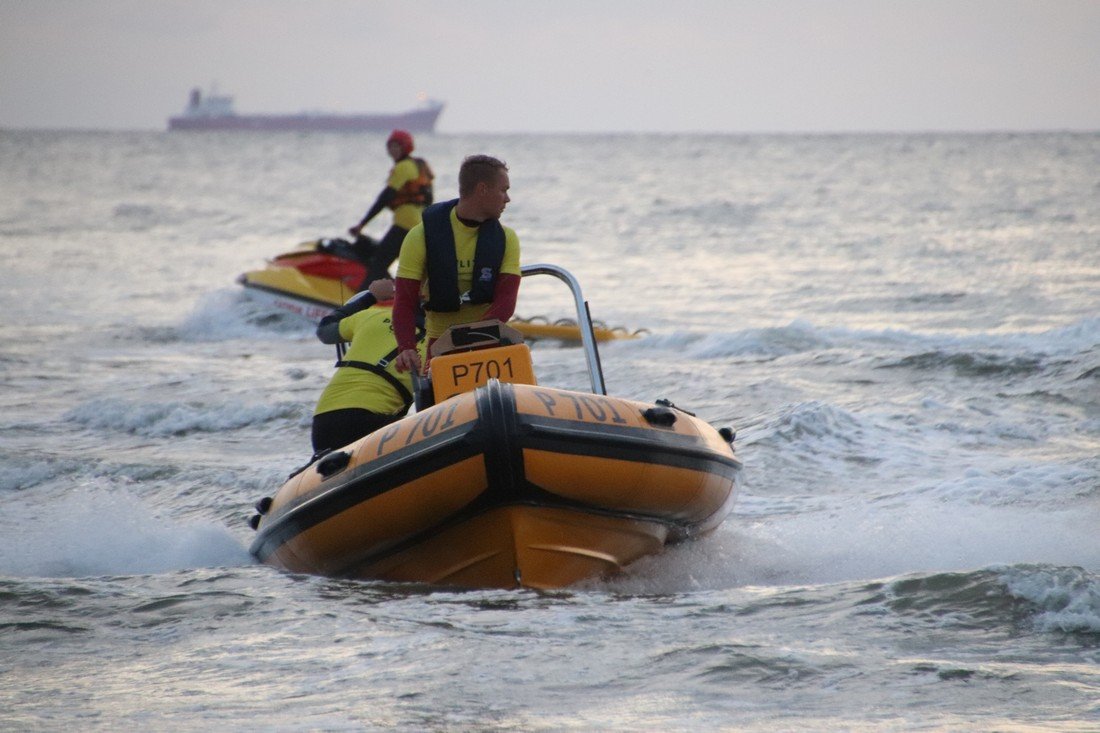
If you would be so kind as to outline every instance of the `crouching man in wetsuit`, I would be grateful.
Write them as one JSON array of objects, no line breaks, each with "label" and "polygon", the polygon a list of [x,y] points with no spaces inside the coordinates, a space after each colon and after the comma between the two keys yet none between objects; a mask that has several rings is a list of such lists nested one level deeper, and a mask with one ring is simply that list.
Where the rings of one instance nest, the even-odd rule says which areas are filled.
[{"label": "crouching man in wetsuit", "polygon": [[502,225],[499,220],[508,202],[510,182],[506,163],[486,155],[472,155],[464,160],[459,172],[459,199],[428,206],[423,213],[423,221],[409,232],[401,247],[396,283],[393,323],[399,350],[395,363],[398,371],[422,373],[425,362],[417,348],[415,318],[422,295],[426,298],[425,306],[428,349],[450,326],[490,319],[507,322],[514,313],[521,278],[519,238],[511,228]]},{"label": "crouching man in wetsuit", "polygon": [[[312,424],[312,444],[315,458],[328,451],[338,449],[404,416],[413,400],[411,374],[396,371],[394,360],[398,352],[392,324],[394,284],[391,279],[373,281],[368,288],[322,319],[317,328],[317,336],[325,344],[349,343],[337,363],[338,368],[318,400]],[[413,347],[423,346],[423,330],[416,328],[416,316],[414,311]]]}]

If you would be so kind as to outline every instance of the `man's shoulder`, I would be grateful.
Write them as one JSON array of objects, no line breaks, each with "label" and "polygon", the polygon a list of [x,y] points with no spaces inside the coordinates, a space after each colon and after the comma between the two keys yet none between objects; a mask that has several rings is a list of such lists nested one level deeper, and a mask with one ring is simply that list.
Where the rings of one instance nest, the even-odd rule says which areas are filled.
[{"label": "man's shoulder", "polygon": [[424,263],[426,259],[426,242],[423,222],[413,227],[406,235],[402,243],[399,254],[397,274],[397,278],[420,279],[423,275]]},{"label": "man's shoulder", "polygon": [[406,243],[413,242],[419,246],[423,246],[425,239],[425,229],[422,221],[410,229],[405,236],[402,246],[403,250],[406,244]]},{"label": "man's shoulder", "polygon": [[362,309],[348,315],[344,320],[354,327],[377,320],[383,320],[392,314],[392,302],[384,305],[376,304]]}]

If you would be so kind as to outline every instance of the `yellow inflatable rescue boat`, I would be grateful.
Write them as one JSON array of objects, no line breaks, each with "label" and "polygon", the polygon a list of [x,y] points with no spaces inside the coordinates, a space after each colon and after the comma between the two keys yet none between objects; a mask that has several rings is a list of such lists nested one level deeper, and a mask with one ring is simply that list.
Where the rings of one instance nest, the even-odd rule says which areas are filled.
[{"label": "yellow inflatable rescue boat", "polygon": [[433,349],[430,383],[420,385],[417,412],[321,458],[291,477],[273,496],[260,501],[252,524],[258,531],[249,551],[261,561],[291,571],[330,576],[477,587],[559,588],[585,579],[613,574],[640,557],[660,552],[666,544],[698,537],[717,527],[731,511],[741,462],[734,456],[732,430],[716,428],[663,400],[650,404],[607,396],[592,329],[578,284],[568,272],[550,264],[523,267],[523,275],[550,274],[569,284],[577,304],[592,390],[591,394],[537,385],[528,348],[513,329],[494,321],[453,328]]}]

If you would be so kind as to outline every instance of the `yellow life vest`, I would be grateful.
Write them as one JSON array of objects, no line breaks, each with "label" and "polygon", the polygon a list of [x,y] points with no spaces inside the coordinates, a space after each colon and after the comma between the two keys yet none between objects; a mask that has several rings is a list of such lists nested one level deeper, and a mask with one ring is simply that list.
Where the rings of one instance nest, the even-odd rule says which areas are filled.
[{"label": "yellow life vest", "polygon": [[411,204],[422,206],[427,206],[433,203],[433,186],[434,174],[426,161],[421,158],[410,158],[417,166],[418,173],[417,177],[406,182],[397,192],[396,197],[388,204],[389,208],[394,209],[404,205]]}]

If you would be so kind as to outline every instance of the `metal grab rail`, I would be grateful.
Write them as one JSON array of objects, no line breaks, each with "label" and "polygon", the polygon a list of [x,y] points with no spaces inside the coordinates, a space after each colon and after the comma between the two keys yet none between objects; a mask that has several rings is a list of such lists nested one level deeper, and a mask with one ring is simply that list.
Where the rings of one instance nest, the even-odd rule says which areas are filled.
[{"label": "metal grab rail", "polygon": [[579,283],[571,273],[556,265],[539,263],[520,267],[522,278],[534,275],[551,275],[564,282],[572,292],[577,312],[577,321],[580,331],[591,383],[592,391],[599,395],[607,395],[593,326],[587,301],[584,300]]}]

